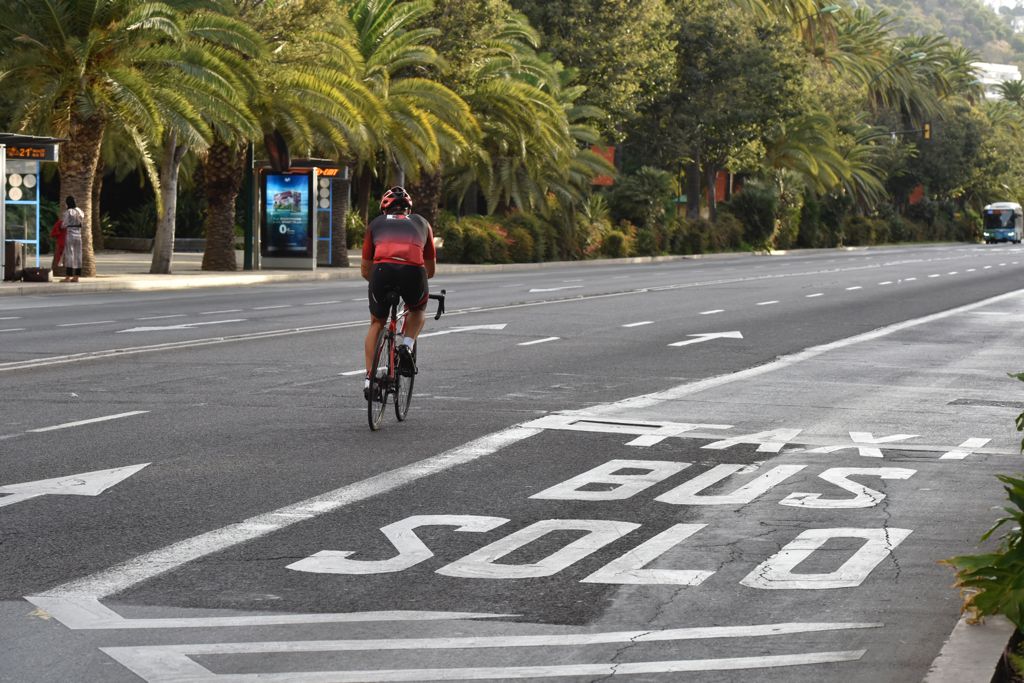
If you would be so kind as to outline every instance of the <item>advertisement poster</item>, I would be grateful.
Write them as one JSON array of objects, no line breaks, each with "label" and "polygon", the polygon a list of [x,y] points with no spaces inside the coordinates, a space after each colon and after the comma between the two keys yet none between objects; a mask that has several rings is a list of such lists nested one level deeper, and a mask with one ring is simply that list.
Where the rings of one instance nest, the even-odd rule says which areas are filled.
[{"label": "advertisement poster", "polygon": [[264,177],[263,235],[262,246],[263,255],[269,257],[312,257],[312,175],[306,174],[266,173]]}]

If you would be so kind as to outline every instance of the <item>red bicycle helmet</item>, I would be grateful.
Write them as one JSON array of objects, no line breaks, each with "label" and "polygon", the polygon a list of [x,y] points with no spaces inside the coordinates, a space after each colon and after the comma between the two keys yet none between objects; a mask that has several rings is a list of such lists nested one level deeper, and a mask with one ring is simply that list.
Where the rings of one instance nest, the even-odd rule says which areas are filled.
[{"label": "red bicycle helmet", "polygon": [[380,210],[384,213],[395,213],[397,210],[404,209],[411,212],[412,206],[412,199],[406,190],[399,186],[395,186],[384,193],[380,203]]}]

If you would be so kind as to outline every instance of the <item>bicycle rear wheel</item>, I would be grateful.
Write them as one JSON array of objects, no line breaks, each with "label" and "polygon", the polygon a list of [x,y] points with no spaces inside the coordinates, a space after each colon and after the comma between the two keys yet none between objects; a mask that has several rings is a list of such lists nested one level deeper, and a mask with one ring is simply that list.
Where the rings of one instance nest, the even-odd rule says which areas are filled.
[{"label": "bicycle rear wheel", "polygon": [[369,382],[369,395],[367,399],[368,421],[371,430],[376,431],[380,428],[387,401],[389,385],[391,350],[393,340],[383,329],[377,338]]},{"label": "bicycle rear wheel", "polygon": [[[409,376],[404,376],[396,372],[395,380],[396,384],[395,409],[396,417],[399,421],[404,421],[407,416],[412,397],[415,375]],[[413,350],[412,356],[415,361],[418,345]]]}]

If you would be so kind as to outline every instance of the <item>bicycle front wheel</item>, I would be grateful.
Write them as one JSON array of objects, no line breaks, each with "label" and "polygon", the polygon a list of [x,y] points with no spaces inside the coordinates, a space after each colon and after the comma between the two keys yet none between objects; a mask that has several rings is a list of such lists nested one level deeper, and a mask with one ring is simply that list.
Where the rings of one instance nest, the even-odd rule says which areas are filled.
[{"label": "bicycle front wheel", "polygon": [[[409,376],[402,376],[397,371],[395,379],[396,383],[395,410],[397,421],[404,421],[407,416],[412,397],[415,375]],[[413,350],[412,355],[415,362],[418,345]]]},{"label": "bicycle front wheel", "polygon": [[371,430],[376,431],[380,429],[387,401],[389,386],[390,364],[392,355],[391,350],[393,339],[382,329],[377,339],[371,372],[369,380],[369,394],[367,398],[368,423]]}]

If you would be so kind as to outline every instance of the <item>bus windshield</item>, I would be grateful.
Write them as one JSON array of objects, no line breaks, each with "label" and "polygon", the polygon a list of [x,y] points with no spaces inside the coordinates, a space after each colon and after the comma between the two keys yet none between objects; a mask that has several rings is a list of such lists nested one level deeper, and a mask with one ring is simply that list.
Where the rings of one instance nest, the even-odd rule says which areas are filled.
[{"label": "bus windshield", "polygon": [[984,212],[984,221],[983,225],[985,229],[1014,228],[1014,211],[1011,209],[995,209],[993,210],[988,210]]}]

